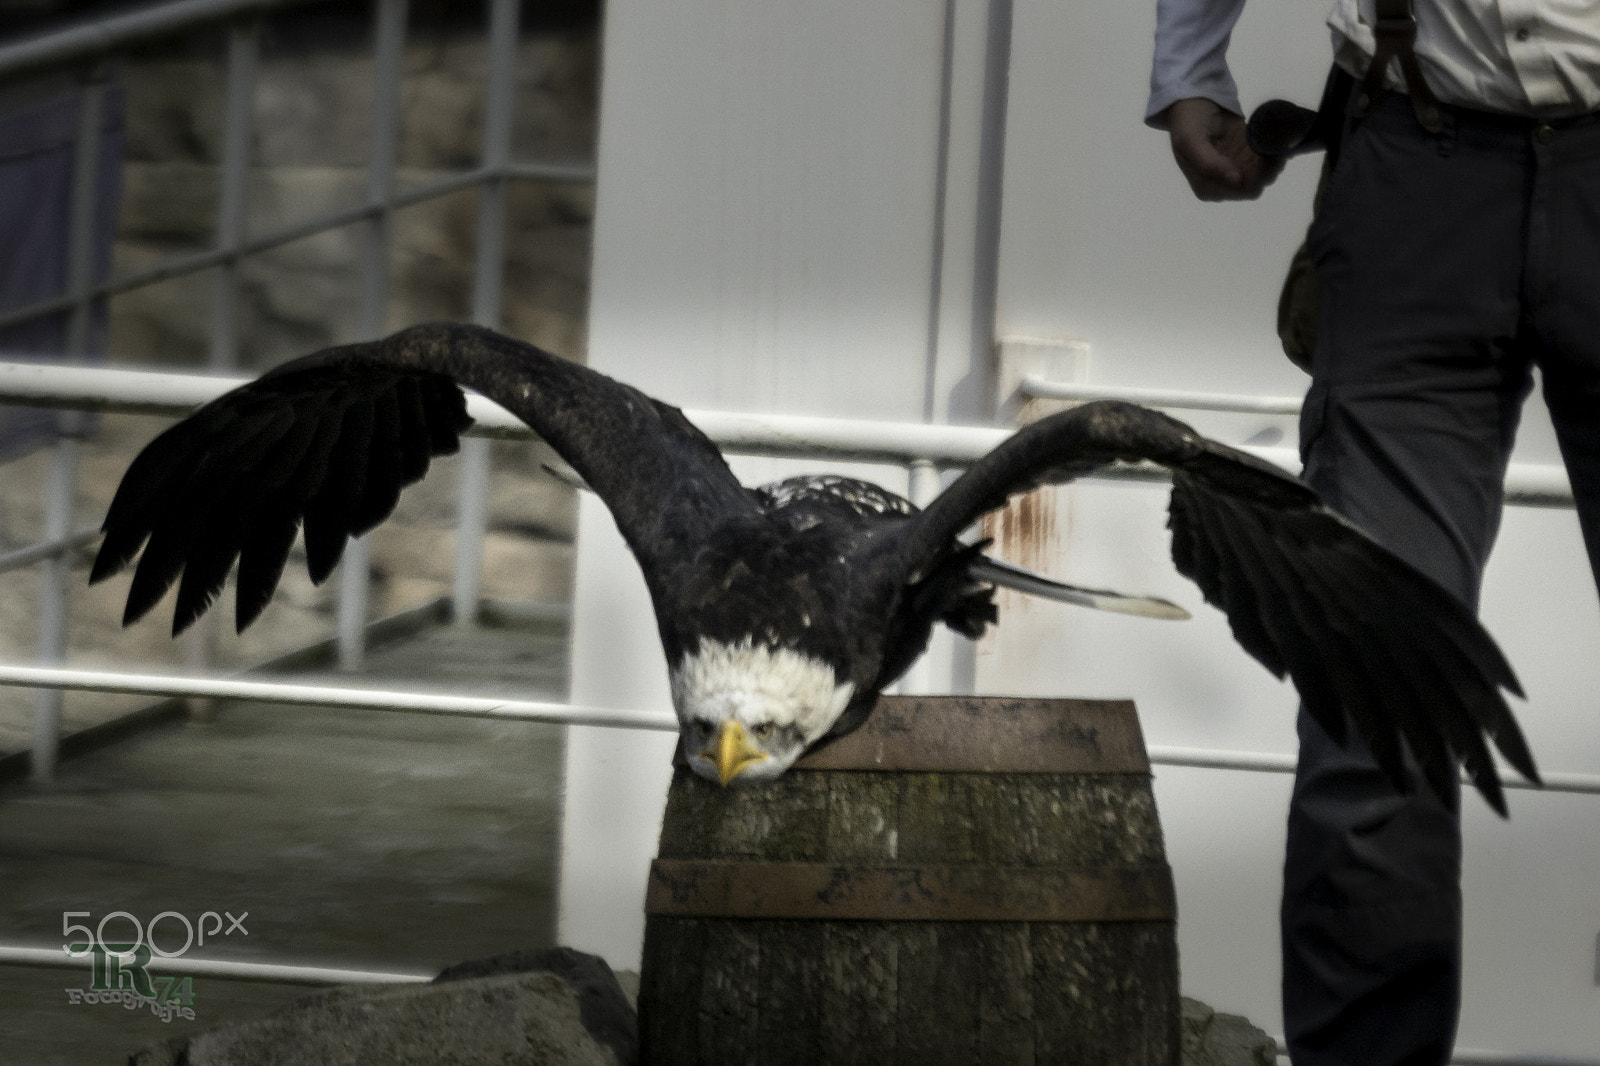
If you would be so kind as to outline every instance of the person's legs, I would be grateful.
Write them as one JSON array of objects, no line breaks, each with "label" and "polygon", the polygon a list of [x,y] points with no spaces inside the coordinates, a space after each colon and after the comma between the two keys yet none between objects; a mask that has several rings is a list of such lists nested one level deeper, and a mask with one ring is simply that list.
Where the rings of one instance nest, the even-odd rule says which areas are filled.
[{"label": "person's legs", "polygon": [[[1419,129],[1405,98],[1396,96],[1349,131],[1311,239],[1323,292],[1313,384],[1301,422],[1305,477],[1336,510],[1470,604],[1476,602],[1481,571],[1497,530],[1505,465],[1529,375],[1516,341],[1528,162],[1516,141],[1455,122],[1438,138]],[[1329,736],[1302,711],[1300,760],[1290,813],[1282,915],[1285,1034],[1296,1066],[1443,1064],[1453,1045],[1460,986],[1460,843],[1457,805],[1440,803],[1424,786],[1398,795],[1360,747]]]},{"label": "person's legs", "polygon": [[1591,568],[1600,581],[1600,289],[1595,284],[1600,275],[1600,120],[1553,130],[1544,141],[1536,136],[1532,143],[1538,166],[1530,204],[1525,334],[1543,374],[1544,392],[1573,487]]}]

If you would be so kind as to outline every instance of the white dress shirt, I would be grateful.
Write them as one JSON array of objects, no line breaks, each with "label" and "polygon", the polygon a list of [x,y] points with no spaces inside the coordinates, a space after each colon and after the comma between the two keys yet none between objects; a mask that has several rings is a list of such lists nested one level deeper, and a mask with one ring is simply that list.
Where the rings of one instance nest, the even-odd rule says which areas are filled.
[{"label": "white dress shirt", "polygon": [[[1412,0],[1418,28],[1415,50],[1427,84],[1441,101],[1484,110],[1547,118],[1600,110],[1600,0]],[[1238,114],[1244,114],[1225,58],[1228,42],[1245,0],[1159,0],[1155,51],[1146,121],[1158,125],[1157,115],[1178,99],[1203,96]],[[1374,47],[1375,0],[1336,0],[1328,19],[1338,63],[1357,77],[1364,76]],[[1389,86],[1404,90],[1397,63],[1390,62]]]}]

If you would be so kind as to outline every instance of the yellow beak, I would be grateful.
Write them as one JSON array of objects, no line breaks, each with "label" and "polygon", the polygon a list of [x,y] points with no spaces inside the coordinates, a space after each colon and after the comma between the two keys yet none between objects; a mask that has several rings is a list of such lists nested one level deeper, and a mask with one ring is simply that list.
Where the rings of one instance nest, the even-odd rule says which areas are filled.
[{"label": "yellow beak", "polygon": [[753,764],[768,758],[767,754],[752,743],[742,723],[735,719],[724,720],[714,743],[701,752],[701,756],[713,762],[716,766],[720,783],[725,787],[736,776]]}]

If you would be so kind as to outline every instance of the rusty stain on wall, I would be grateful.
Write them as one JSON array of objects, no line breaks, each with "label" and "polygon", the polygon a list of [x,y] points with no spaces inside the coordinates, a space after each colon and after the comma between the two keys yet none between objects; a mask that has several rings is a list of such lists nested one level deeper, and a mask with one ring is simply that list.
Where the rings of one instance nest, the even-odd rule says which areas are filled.
[{"label": "rusty stain on wall", "polygon": [[[1047,575],[1059,568],[1060,539],[1057,519],[1069,497],[1064,496],[1066,489],[1046,487],[1011,498],[1006,506],[987,515],[982,522],[982,535],[993,540],[989,553],[1000,559]],[[1002,613],[1013,610],[1026,610],[1038,601],[1033,597],[1002,589],[997,593],[996,601]]]}]

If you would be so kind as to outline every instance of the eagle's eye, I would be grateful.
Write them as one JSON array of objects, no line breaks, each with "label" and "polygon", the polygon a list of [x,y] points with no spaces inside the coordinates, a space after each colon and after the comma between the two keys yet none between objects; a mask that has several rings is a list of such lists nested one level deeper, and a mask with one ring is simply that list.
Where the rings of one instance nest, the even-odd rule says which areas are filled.
[{"label": "eagle's eye", "polygon": [[775,732],[775,727],[773,723],[769,722],[760,722],[751,727],[751,734],[760,742],[765,743],[771,739]]}]

